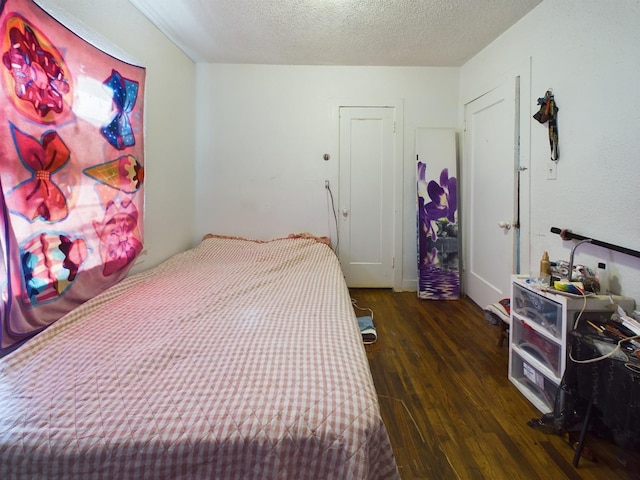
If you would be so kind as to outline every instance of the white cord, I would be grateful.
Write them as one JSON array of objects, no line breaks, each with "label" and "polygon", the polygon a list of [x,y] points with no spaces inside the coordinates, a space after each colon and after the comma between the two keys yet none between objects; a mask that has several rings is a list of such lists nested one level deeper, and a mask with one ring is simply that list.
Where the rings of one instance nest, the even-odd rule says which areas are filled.
[{"label": "white cord", "polygon": [[619,340],[614,348],[608,353],[601,356],[590,359],[584,360],[577,360],[573,358],[571,351],[569,351],[569,356],[572,361],[576,363],[584,364],[593,363],[603,360],[612,356],[621,349],[621,344],[626,341],[634,340],[640,338],[640,335],[635,335],[635,336],[624,338]]},{"label": "white cord", "polygon": [[351,298],[351,302],[354,308],[356,308],[363,311],[368,311],[370,314],[372,320],[373,320],[374,314],[372,309],[367,307],[361,307],[357,305],[357,301],[353,298]]},{"label": "white cord", "polygon": [[579,290],[583,297],[583,305],[574,323],[574,330],[577,328],[579,320],[586,309],[587,303],[587,297],[584,291],[580,289]]},{"label": "white cord", "polygon": [[[614,355],[622,348],[622,342],[634,340],[640,338],[640,335],[636,335],[634,336],[620,339],[617,343],[615,347],[608,353],[601,356],[590,359],[584,360],[577,360],[572,356],[572,352],[569,350],[569,357],[573,362],[583,364],[593,363],[601,361]],[[586,309],[587,303],[587,297],[584,291],[580,290],[583,296],[583,305],[574,323],[574,330],[577,329],[579,321],[582,315]]]}]

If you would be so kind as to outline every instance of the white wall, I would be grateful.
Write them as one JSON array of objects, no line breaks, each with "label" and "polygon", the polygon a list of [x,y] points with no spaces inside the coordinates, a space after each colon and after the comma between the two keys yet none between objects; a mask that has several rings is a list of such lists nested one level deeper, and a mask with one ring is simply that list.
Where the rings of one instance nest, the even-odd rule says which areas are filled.
[{"label": "white wall", "polygon": [[[323,183],[328,178],[337,186],[337,156],[331,106],[335,101],[373,102],[402,99],[404,103],[404,130],[403,276],[405,285],[416,285],[414,135],[415,127],[461,127],[461,105],[491,88],[512,71],[532,59],[531,106],[550,87],[558,100],[561,157],[555,182],[544,177],[549,152],[545,126],[531,123],[531,258],[526,263],[535,272],[541,252],[548,249],[552,258],[567,259],[571,244],[548,232],[551,226],[565,227],[594,238],[640,250],[640,208],[638,158],[640,151],[640,63],[634,49],[640,44],[640,6],[636,0],[601,1],[593,0],[546,0],[462,68],[334,67],[227,65],[195,65],[126,0],[39,0],[43,6],[67,13],[98,40],[106,40],[147,69],[146,122],[146,187],[145,243],[148,254],[138,269],[147,268],[189,246],[209,231],[266,238],[302,231],[328,234],[331,222]],[[587,245],[578,249],[577,261],[594,265],[597,260],[606,260],[621,292],[640,300],[640,260]],[[321,160],[324,153],[332,154],[331,162]]]},{"label": "white wall", "polygon": [[[297,232],[311,232],[318,235],[327,235],[334,230],[324,180],[329,179],[336,195],[338,182],[337,121],[332,116],[332,107],[338,102],[375,103],[402,100],[404,107],[404,129],[403,276],[405,288],[416,288],[416,211],[414,138],[416,127],[458,127],[458,68],[348,67],[240,65],[198,64],[197,69],[197,100],[196,231],[196,240],[207,232],[263,239],[285,236]],[[322,160],[325,153],[332,155],[329,162]]]},{"label": "white wall", "polygon": [[[598,0],[546,0],[509,30],[462,67],[460,81],[461,103],[465,103],[499,83],[508,72],[532,59],[531,98],[532,112],[537,111],[536,100],[551,87],[559,108],[560,159],[557,166],[557,180],[546,180],[546,165],[550,154],[546,127],[532,119],[530,152],[531,212],[531,247],[530,272],[536,272],[542,251],[548,250],[552,259],[568,259],[572,242],[563,242],[558,235],[549,233],[551,227],[568,228],[579,234],[640,251],[640,63],[637,50],[640,45],[640,3],[636,0],[605,2]],[[583,244],[577,251],[575,261],[595,267],[599,259],[607,262],[610,276],[618,277],[614,290],[640,300],[640,259]]]},{"label": "white wall", "polygon": [[144,240],[146,253],[132,271],[137,271],[151,267],[173,254],[192,246],[194,226],[194,215],[195,97],[195,64],[176,47],[127,0],[37,0],[40,5],[84,38],[110,53],[127,61],[146,67],[145,130],[145,199]]}]

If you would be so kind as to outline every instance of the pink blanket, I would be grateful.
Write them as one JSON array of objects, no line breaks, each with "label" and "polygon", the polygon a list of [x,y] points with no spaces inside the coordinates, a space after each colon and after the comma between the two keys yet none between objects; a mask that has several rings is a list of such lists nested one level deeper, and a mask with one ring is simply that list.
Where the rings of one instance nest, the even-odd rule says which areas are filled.
[{"label": "pink blanket", "polygon": [[349,295],[337,259],[328,246],[312,239],[292,238],[263,243],[211,237],[192,250],[176,256],[152,270],[127,279],[77,309],[0,361],[0,478],[172,478],[323,478],[358,479],[399,478]]}]

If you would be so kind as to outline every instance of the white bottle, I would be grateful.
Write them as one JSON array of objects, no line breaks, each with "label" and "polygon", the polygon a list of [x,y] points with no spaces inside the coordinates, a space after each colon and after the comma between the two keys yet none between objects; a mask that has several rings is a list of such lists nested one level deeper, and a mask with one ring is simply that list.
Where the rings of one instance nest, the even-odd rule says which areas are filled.
[{"label": "white bottle", "polygon": [[608,294],[609,290],[608,280],[607,276],[606,265],[604,262],[599,262],[597,270],[597,277],[599,281],[600,287],[599,294]]}]

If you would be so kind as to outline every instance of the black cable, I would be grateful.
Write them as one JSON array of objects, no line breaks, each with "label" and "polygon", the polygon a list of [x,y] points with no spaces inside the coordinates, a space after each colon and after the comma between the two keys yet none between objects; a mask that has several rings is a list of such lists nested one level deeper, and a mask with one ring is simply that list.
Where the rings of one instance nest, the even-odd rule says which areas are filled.
[{"label": "black cable", "polygon": [[334,251],[338,256],[339,248],[339,242],[338,225],[337,216],[335,208],[334,198],[331,189],[330,185],[327,184],[325,187],[326,189],[329,193],[331,201],[331,206],[334,218],[335,227],[336,235],[336,245],[334,249]]}]

